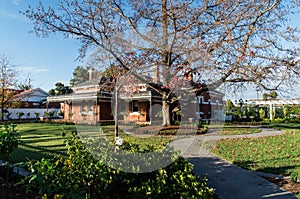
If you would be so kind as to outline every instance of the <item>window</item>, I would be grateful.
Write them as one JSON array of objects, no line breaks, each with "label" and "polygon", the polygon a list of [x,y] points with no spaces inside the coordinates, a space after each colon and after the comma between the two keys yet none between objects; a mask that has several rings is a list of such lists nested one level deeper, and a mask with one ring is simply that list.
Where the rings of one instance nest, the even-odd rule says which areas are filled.
[{"label": "window", "polygon": [[133,100],[132,103],[132,112],[138,112],[138,101],[137,100]]},{"label": "window", "polygon": [[93,111],[93,103],[94,102],[90,101],[88,103],[88,111]]},{"label": "window", "polygon": [[81,110],[79,111],[83,112],[86,112],[85,107],[85,101],[82,101],[81,104]]}]

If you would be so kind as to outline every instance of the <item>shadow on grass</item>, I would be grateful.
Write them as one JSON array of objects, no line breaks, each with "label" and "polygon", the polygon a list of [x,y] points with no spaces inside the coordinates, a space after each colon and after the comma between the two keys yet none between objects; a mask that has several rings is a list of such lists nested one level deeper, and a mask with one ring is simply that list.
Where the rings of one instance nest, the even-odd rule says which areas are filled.
[{"label": "shadow on grass", "polygon": [[[246,169],[253,170],[261,172],[276,174],[280,174],[285,176],[290,174],[292,170],[297,169],[295,168],[300,167],[300,164],[291,165],[285,166],[277,166],[275,165],[270,167],[270,166],[257,168],[258,169],[250,169],[257,167],[258,164],[263,163],[263,161],[258,162],[252,161],[234,161],[233,164]],[[284,158],[275,158],[277,159],[265,160],[268,161],[274,161],[279,160],[283,161],[286,159],[288,159],[288,157]],[[277,163],[280,164],[280,161]],[[291,158],[290,156],[289,158]]]},{"label": "shadow on grass", "polygon": [[11,158],[11,162],[13,163],[26,162],[29,160],[39,160],[43,158],[49,159],[47,158],[52,158],[57,155],[61,155],[66,156],[66,150],[65,150],[62,148],[66,146],[63,144],[59,145],[55,145],[43,146],[42,147],[29,145],[24,143],[20,143],[18,148],[14,151]]},{"label": "shadow on grass", "polygon": [[269,128],[271,127],[271,128],[286,129],[300,129],[300,124],[298,123],[274,123],[266,126],[264,126],[262,127]]},{"label": "shadow on grass", "polygon": [[[65,138],[61,137],[44,137],[42,138],[36,138],[30,139],[26,139],[26,143],[38,143],[47,142],[61,140],[65,140]],[[21,140],[25,141],[24,139]]]}]

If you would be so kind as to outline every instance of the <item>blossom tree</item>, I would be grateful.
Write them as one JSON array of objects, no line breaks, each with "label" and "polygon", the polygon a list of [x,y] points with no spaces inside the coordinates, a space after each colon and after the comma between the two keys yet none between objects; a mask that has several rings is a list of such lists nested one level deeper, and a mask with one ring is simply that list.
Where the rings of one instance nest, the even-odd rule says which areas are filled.
[{"label": "blossom tree", "polygon": [[[163,125],[171,125],[169,107],[172,101],[170,87],[175,86],[177,80],[189,78],[191,91],[204,92],[207,88],[215,89],[224,84],[230,86],[255,84],[265,90],[275,90],[286,84],[295,83],[299,77],[299,45],[298,30],[289,23],[289,18],[299,7],[299,1],[269,0],[252,1],[244,0],[203,0],[199,1],[167,0],[131,0],[61,0],[55,8],[41,3],[37,8],[29,8],[24,13],[34,24],[34,29],[37,36],[48,36],[54,33],[62,33],[65,37],[77,39],[82,43],[79,49],[79,57],[83,57],[92,50],[97,50],[103,57],[107,57],[126,71],[130,71],[139,81],[147,81],[138,75],[144,70],[159,68],[161,80],[160,84],[148,83],[162,95],[162,101]],[[130,53],[134,54],[138,59],[127,59]],[[138,60],[143,60],[141,64]]]}]

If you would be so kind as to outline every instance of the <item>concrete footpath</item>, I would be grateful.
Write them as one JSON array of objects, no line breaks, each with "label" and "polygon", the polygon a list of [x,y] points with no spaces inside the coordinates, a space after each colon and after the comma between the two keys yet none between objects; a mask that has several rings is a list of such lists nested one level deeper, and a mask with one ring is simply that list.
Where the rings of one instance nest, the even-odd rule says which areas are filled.
[{"label": "concrete footpath", "polygon": [[184,148],[188,142],[192,142],[182,155],[192,163],[194,164],[194,173],[202,177],[207,177],[211,187],[215,189],[216,194],[222,199],[296,199],[296,197],[291,193],[268,181],[261,177],[262,174],[257,172],[246,170],[228,162],[223,159],[212,154],[208,151],[200,147],[201,142],[206,141],[211,141],[226,138],[251,137],[262,137],[282,134],[282,132],[274,129],[262,129],[262,132],[256,134],[228,136],[213,135],[197,136],[193,138],[189,138],[176,141],[176,148]]}]

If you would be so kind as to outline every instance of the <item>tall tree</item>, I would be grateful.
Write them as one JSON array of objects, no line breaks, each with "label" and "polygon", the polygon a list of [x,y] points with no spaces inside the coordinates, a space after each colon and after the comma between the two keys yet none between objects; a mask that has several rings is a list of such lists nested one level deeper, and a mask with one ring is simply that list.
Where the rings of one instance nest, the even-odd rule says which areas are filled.
[{"label": "tall tree", "polygon": [[73,86],[77,85],[78,84],[88,80],[89,79],[88,72],[89,68],[86,68],[81,66],[77,66],[74,70],[73,74],[73,78],[70,81],[70,85]]},{"label": "tall tree", "polygon": [[278,95],[276,91],[271,91],[269,94],[270,98],[272,99],[276,99]]},{"label": "tall tree", "polygon": [[69,94],[73,92],[71,88],[69,86],[65,86],[63,83],[59,82],[58,82],[55,84],[55,88],[54,89],[50,89],[49,92],[49,94],[55,96],[60,95]]},{"label": "tall tree", "polygon": [[[289,24],[288,18],[299,6],[299,0],[288,1],[284,0],[242,0],[238,1],[232,0],[203,0],[199,1],[167,0],[150,0],[146,1],[136,0],[129,1],[125,0],[65,0],[59,2],[58,7],[46,7],[41,2],[37,8],[30,8],[23,13],[34,23],[35,33],[39,36],[47,36],[52,33],[61,32],[67,37],[76,38],[81,42],[80,57],[84,57],[87,51],[97,50],[106,62],[111,61],[115,62],[124,69],[131,72],[139,81],[146,81],[136,74],[157,66],[161,77],[161,87],[153,84],[149,84],[163,95],[163,124],[170,125],[169,105],[173,101],[170,89],[174,79],[188,79],[191,84],[191,90],[195,90],[199,93],[208,89],[214,89],[225,83],[230,86],[253,83],[264,89],[270,90],[277,89],[285,83],[294,83],[299,77],[299,55],[297,30]],[[134,54],[138,59],[128,59],[128,54]],[[287,47],[283,46],[284,42],[290,45]]]},{"label": "tall tree", "polygon": [[0,54],[0,97],[1,117],[1,121],[3,121],[4,117],[4,113],[6,112],[8,108],[11,108],[17,105],[17,101],[14,97],[17,93],[17,89],[16,91],[15,87],[17,84],[18,76],[18,72],[16,69],[17,65],[15,64],[13,59],[8,55],[4,53],[5,54]]},{"label": "tall tree", "polygon": [[270,99],[271,100],[272,100],[276,99],[278,95],[276,91],[271,91],[269,94],[265,93],[264,93],[262,97],[263,97],[263,101],[264,99],[265,101]]}]

